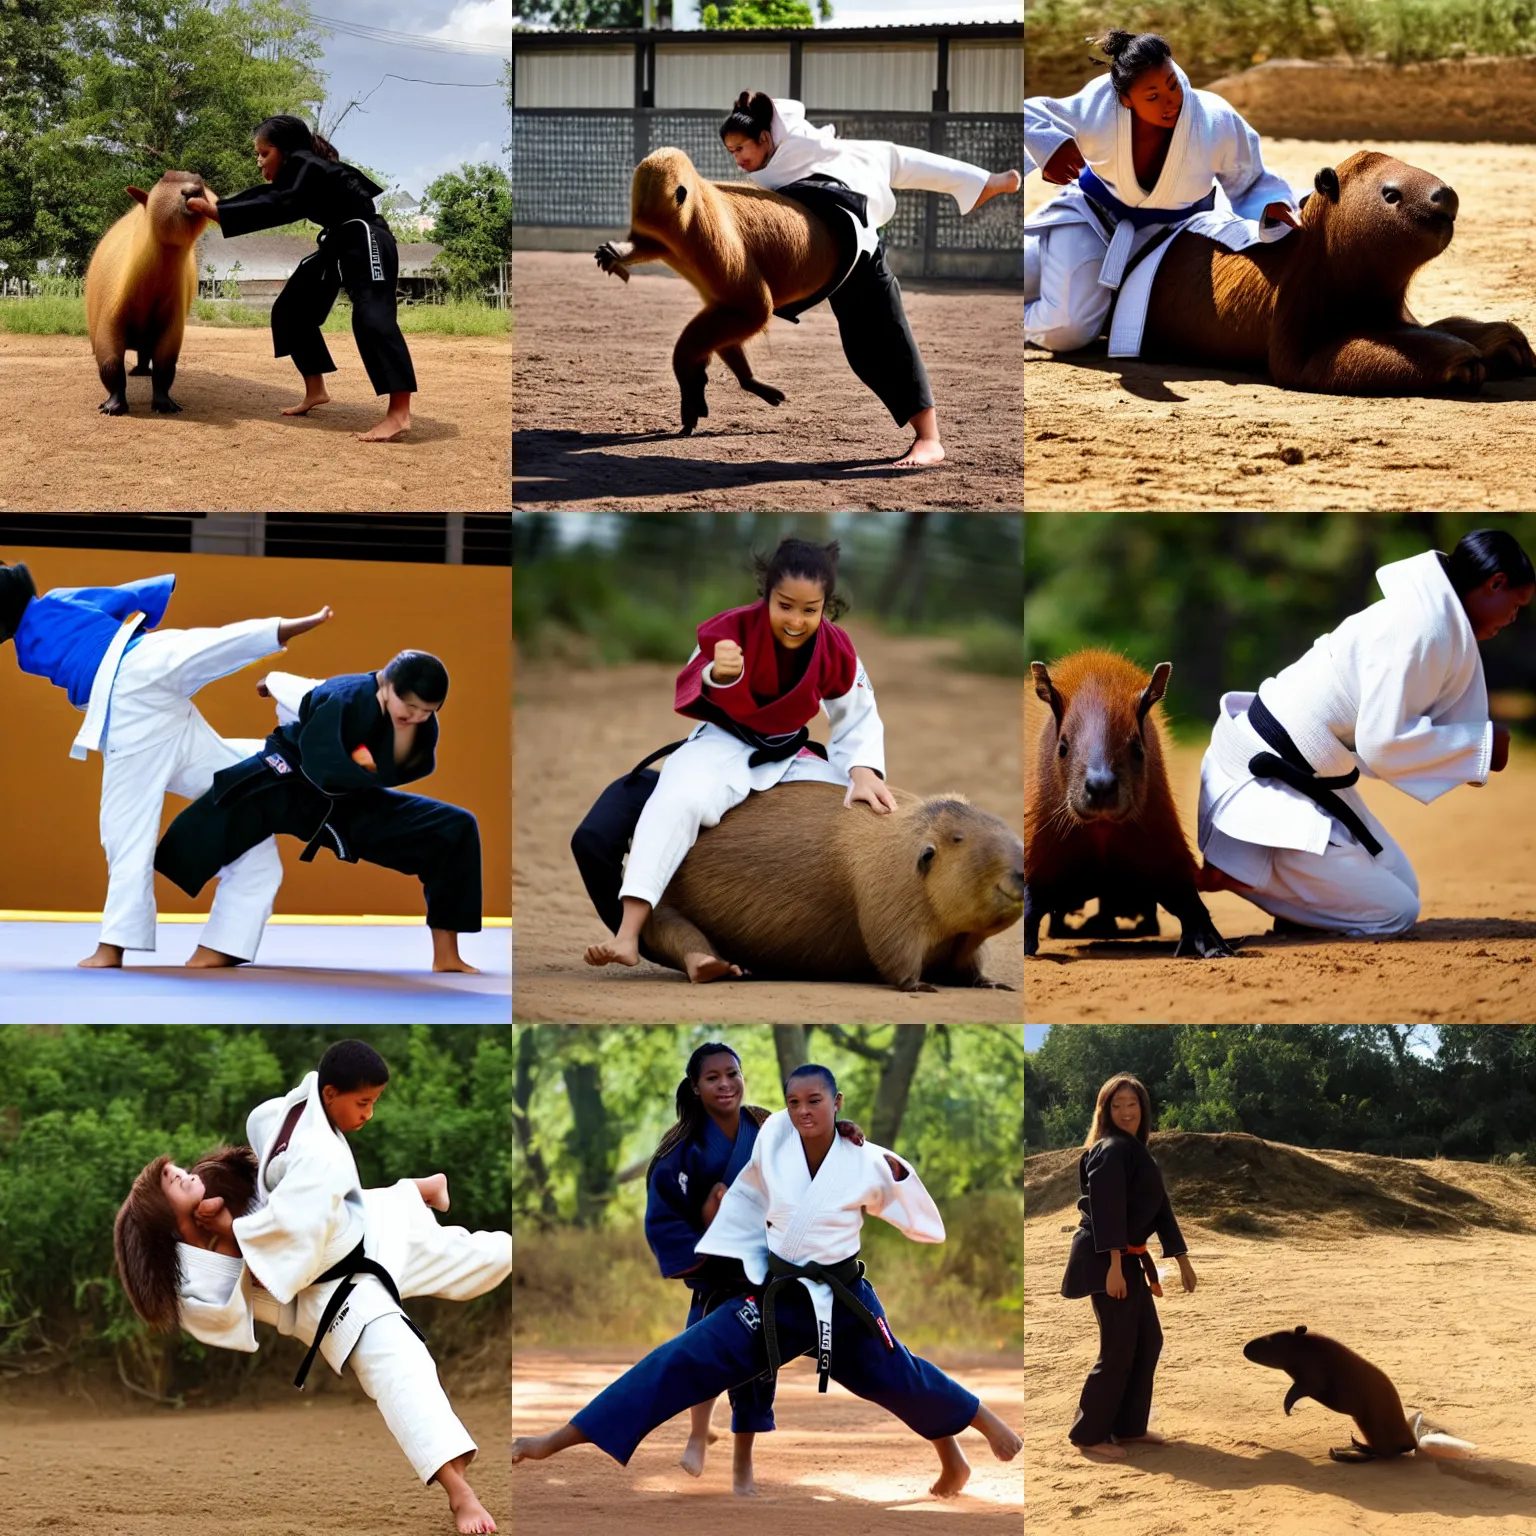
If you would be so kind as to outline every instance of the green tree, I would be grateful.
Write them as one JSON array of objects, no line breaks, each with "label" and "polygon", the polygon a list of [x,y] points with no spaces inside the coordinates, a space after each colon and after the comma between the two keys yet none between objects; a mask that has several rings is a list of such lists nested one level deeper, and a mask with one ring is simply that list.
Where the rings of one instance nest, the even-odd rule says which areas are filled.
[{"label": "green tree", "polygon": [[439,176],[426,190],[424,199],[434,217],[433,239],[444,247],[438,260],[456,294],[476,294],[495,278],[500,266],[510,258],[512,234],[512,203],[510,178],[504,167],[491,163],[461,166],[460,170]]},{"label": "green tree", "polygon": [[755,28],[809,28],[815,25],[818,13],[822,21],[830,21],[834,12],[831,0],[818,0],[816,13],[806,0],[725,0],[724,4],[705,4],[700,11],[701,26],[707,30],[725,30]]},{"label": "green tree", "polygon": [[[513,0],[513,24],[547,25],[559,30],[576,30],[592,28],[639,28],[644,22],[644,0]],[[653,0],[652,25],[663,26],[670,24],[674,18],[673,0]]]}]

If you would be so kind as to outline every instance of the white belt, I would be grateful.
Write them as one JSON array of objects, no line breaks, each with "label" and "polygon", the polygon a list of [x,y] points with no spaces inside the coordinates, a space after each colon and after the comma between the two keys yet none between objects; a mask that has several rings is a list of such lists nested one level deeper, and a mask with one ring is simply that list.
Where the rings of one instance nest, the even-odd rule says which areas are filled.
[{"label": "white belt", "polygon": [[85,760],[90,751],[99,751],[108,721],[111,695],[120,663],[128,645],[145,619],[145,612],[136,612],[123,621],[110,643],[94,677],[84,721],[70,749],[70,757],[75,760]]}]

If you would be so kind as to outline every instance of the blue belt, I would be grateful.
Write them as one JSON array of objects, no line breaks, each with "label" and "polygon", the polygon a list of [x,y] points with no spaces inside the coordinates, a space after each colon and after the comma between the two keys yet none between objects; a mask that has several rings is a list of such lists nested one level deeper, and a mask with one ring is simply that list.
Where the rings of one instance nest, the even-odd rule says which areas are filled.
[{"label": "blue belt", "polygon": [[1135,229],[1178,223],[1195,214],[1212,210],[1216,204],[1214,186],[1200,201],[1175,209],[1161,209],[1129,206],[1118,199],[1086,164],[1076,179],[1080,191],[1115,222],[1129,221]]}]

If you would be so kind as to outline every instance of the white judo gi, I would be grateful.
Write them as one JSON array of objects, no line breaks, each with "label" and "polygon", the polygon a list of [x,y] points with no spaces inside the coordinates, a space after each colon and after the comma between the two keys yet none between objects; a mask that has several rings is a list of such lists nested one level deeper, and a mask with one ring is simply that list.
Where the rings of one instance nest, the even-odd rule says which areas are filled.
[{"label": "white judo gi", "polygon": [[1119,202],[1132,209],[1178,210],[1201,202],[1218,183],[1225,200],[1170,224],[1135,225],[1124,217],[1112,227],[1074,182],[1025,221],[1025,339],[1054,352],[1074,351],[1096,340],[1119,290],[1109,341],[1110,357],[1139,355],[1153,277],[1172,240],[1166,239],[1126,277],[1129,261],[1166,230],[1191,230],[1234,250],[1281,239],[1291,231],[1286,223],[1261,221],[1264,209],[1274,201],[1297,207],[1290,185],[1264,168],[1258,136],[1227,102],[1210,92],[1192,88],[1180,66],[1171,65],[1184,90],[1182,106],[1157,183],[1148,191],[1137,179],[1132,155],[1132,111],[1120,103],[1109,75],[1099,76],[1070,98],[1029,97],[1024,103],[1025,172],[1043,167],[1064,141],[1075,140],[1086,164]]},{"label": "white judo gi", "polygon": [[[783,783],[813,781],[848,787],[853,767],[865,766],[885,776],[883,725],[864,666],[855,658],[855,682],[844,696],[822,699],[831,727],[827,760],[807,750],[785,760],[748,766],[754,749],[717,725],[703,722],[665,762],[656,787],[642,811],[632,838],[620,894],[644,900],[654,907],[703,828],[713,827],[749,794]],[[702,673],[706,688],[718,694],[726,690],[712,681],[712,661]],[[729,687],[747,687],[745,670]]]},{"label": "white judo gi", "polygon": [[[350,1149],[326,1117],[313,1071],[288,1096],[259,1105],[248,1118],[248,1138],[259,1159],[256,1207],[233,1223],[240,1259],[181,1245],[181,1324],[204,1344],[248,1352],[255,1351],[254,1322],[269,1322],[281,1333],[311,1344],[339,1279],[315,1284],[315,1278],[350,1253],[358,1244],[393,1277],[402,1298],[425,1295],[464,1301],[492,1290],[511,1273],[511,1235],[440,1226],[410,1179],[383,1190],[361,1190]],[[477,1447],[447,1401],[429,1350],[404,1321],[403,1311],[375,1277],[362,1276],[321,1342],[320,1352],[337,1373],[350,1366],[424,1484],[456,1456],[475,1456]],[[280,1159],[269,1155],[287,1114],[298,1103],[305,1108]]]},{"label": "white judo gi", "polygon": [[[1356,767],[1427,804],[1462,783],[1485,784],[1491,768],[1493,736],[1481,658],[1471,624],[1436,551],[1384,566],[1375,574],[1384,598],[1319,638],[1302,658],[1262,683],[1258,694],[1321,778],[1347,774]],[[1337,818],[1282,781],[1254,779],[1247,766],[1254,754],[1271,750],[1247,719],[1253,693],[1226,693],[1202,766],[1198,838],[1205,860],[1254,889],[1246,898],[1277,917],[1358,936],[1396,935],[1412,926],[1419,913],[1418,882],[1408,859],[1353,788],[1337,791],[1383,846],[1374,858]]]},{"label": "white judo gi", "polygon": [[[285,648],[277,642],[278,618],[251,620],[215,628],[151,630],[127,648],[137,623],[126,621],[97,669],[84,721],[70,752],[81,760],[93,749],[104,756],[99,831],[110,870],[100,940],[126,949],[152,951],[157,947],[153,863],[165,793],[196,799],[211,789],[214,774],[258,750],[260,742],[222,739],[205,721],[191,699],[205,685]],[[275,841],[270,838],[222,869],[201,943],[245,961],[254,958],[283,877]]]}]

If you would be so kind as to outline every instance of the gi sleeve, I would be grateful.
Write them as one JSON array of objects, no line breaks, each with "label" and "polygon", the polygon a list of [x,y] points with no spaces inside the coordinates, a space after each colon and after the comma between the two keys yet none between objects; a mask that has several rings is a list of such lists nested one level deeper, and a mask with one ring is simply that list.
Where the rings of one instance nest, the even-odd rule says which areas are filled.
[{"label": "gi sleeve", "polygon": [[179,1279],[178,1284],[179,1311],[182,1328],[205,1345],[243,1352],[256,1352],[258,1347],[254,1333],[254,1315],[246,1278],[246,1265],[242,1259],[178,1242]]},{"label": "gi sleeve", "polygon": [[175,586],[176,576],[167,574],[128,582],[114,587],[103,587],[54,589],[47,595],[72,600],[93,608],[120,622],[141,611],[145,614],[145,629],[154,629],[163,619]]},{"label": "gi sleeve", "polygon": [[379,776],[353,761],[350,754],[359,742],[347,743],[344,733],[347,699],[340,693],[321,701],[300,729],[298,741],[304,776],[327,794],[339,795],[380,787]]},{"label": "gi sleeve", "polygon": [[1163,1257],[1167,1259],[1177,1258],[1187,1253],[1187,1246],[1173,1212],[1170,1199],[1165,1192],[1155,1219],[1154,1228],[1160,1243]]},{"label": "gi sleeve", "polygon": [[885,778],[885,763],[883,725],[877,709],[874,692],[861,662],[855,656],[855,683],[848,693],[838,698],[825,698],[822,703],[831,724],[831,737],[828,750],[830,764],[847,779],[855,766],[865,766]]},{"label": "gi sleeve", "polygon": [[1100,158],[1091,154],[1083,140],[1090,135],[1095,109],[1102,109],[1102,86],[1095,82],[1091,83],[1069,98],[1029,97],[1024,101],[1024,174],[1044,167],[1059,147],[1069,140],[1076,140],[1086,159]]},{"label": "gi sleeve", "polygon": [[292,181],[280,186],[276,183],[260,185],[218,201],[219,229],[228,238],[278,227],[304,218],[310,191],[309,179],[316,174],[315,166],[302,160]]},{"label": "gi sleeve", "polygon": [[702,1268],[703,1260],[695,1251],[695,1245],[705,1230],[695,1216],[689,1196],[681,1181],[684,1174],[679,1148],[658,1162],[649,1179],[644,1224],[645,1236],[664,1278],[675,1278]]},{"label": "gi sleeve", "polygon": [[1298,206],[1293,190],[1285,180],[1267,171],[1263,163],[1259,137],[1240,115],[1217,97],[1212,100],[1224,110],[1229,131],[1222,137],[1220,158],[1214,168],[1215,176],[1239,217],[1258,222],[1260,242],[1272,243],[1290,232],[1290,225],[1264,218],[1264,211],[1272,202],[1284,203],[1294,211]]},{"label": "gi sleeve", "polygon": [[1116,1146],[1112,1138],[1104,1138],[1090,1152],[1087,1171],[1089,1214],[1095,1252],[1124,1251],[1129,1245],[1127,1226],[1128,1184],[1125,1152]]},{"label": "gi sleeve", "polygon": [[262,1206],[233,1221],[234,1236],[253,1273],[278,1302],[287,1305],[329,1267],[327,1255],[341,1228],[351,1224],[342,1183],[319,1156],[292,1157],[288,1170]]},{"label": "gi sleeve", "polygon": [[[894,1226],[912,1241],[923,1243],[942,1243],[946,1236],[941,1214],[911,1164],[898,1155],[867,1141],[861,1151],[866,1154],[874,1180],[873,1187],[862,1209]],[[897,1181],[886,1161],[887,1156],[893,1157],[906,1171],[906,1178]]]},{"label": "gi sleeve", "polygon": [[267,673],[264,680],[270,697],[275,707],[279,726],[295,723],[299,719],[304,697],[313,689],[323,683],[323,679],[304,677],[279,671]]}]

